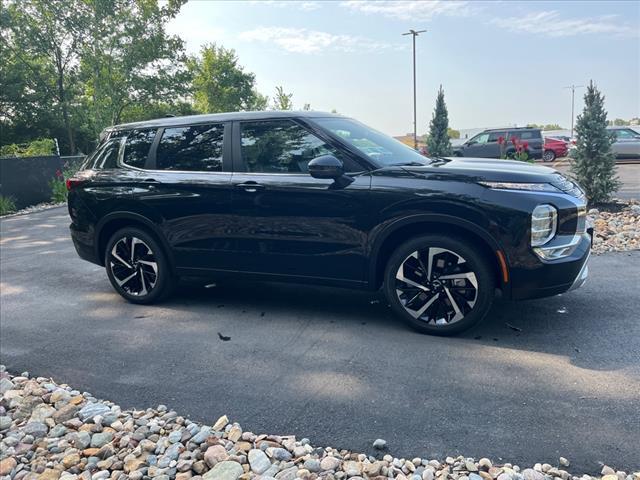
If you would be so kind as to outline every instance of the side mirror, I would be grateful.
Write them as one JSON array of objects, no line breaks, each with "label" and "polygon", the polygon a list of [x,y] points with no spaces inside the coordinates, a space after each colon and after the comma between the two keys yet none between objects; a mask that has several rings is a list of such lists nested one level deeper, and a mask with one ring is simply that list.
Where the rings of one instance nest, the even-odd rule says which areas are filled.
[{"label": "side mirror", "polygon": [[308,170],[310,175],[315,178],[322,179],[338,179],[344,175],[343,163],[338,159],[332,155],[322,155],[311,160],[308,165]]}]

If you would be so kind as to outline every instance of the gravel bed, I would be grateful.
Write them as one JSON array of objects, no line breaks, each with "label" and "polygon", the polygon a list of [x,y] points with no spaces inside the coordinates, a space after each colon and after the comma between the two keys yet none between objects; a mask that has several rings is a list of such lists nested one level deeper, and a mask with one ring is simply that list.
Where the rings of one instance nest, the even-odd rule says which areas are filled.
[{"label": "gravel bed", "polygon": [[33,213],[38,212],[49,209],[64,206],[66,206],[66,202],[56,203],[42,203],[28,207],[9,214],[4,215],[0,215],[1,218],[11,217]]},{"label": "gravel bed", "polygon": [[245,431],[222,415],[212,426],[195,423],[162,405],[148,410],[123,410],[113,403],[96,399],[92,395],[42,377],[30,378],[26,371],[19,376],[10,375],[0,364],[0,478],[20,480],[144,480],[152,478],[156,480],[297,480],[389,480],[590,480],[601,476],[603,480],[640,480],[640,472],[626,474],[604,465],[598,477],[572,475],[566,470],[570,461],[561,457],[556,465],[537,464],[531,468],[521,468],[510,463],[494,464],[487,458],[448,457],[443,460],[415,458],[396,458],[386,452],[386,442],[380,438],[372,444],[378,453],[373,456],[327,447],[312,446],[308,439],[297,440],[294,436],[260,435]]},{"label": "gravel bed", "polygon": [[607,205],[602,208],[593,208],[588,211],[588,217],[593,222],[594,228],[594,236],[592,253],[597,254],[614,251],[624,251],[640,249],[640,201],[636,200],[631,200],[623,203],[615,203]]}]

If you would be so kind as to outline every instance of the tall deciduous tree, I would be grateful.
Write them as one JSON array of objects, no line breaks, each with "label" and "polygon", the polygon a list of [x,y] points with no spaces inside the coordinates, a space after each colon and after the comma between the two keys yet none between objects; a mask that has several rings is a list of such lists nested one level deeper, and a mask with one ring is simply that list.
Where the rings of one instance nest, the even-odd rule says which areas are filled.
[{"label": "tall deciduous tree", "polygon": [[615,158],[611,150],[613,139],[611,134],[607,129],[607,113],[604,107],[604,97],[591,80],[584,97],[585,106],[582,114],[578,116],[576,124],[576,151],[571,166],[571,171],[585,191],[590,202],[595,203],[607,201],[620,185],[616,175]]},{"label": "tall deciduous tree", "polygon": [[269,99],[257,92],[255,85],[255,74],[244,71],[243,67],[239,65],[237,56],[233,49],[227,49],[214,43],[203,46],[199,56],[190,58],[188,64],[193,80],[193,91],[194,105],[197,110],[204,113],[210,113],[249,110],[265,110]]},{"label": "tall deciduous tree", "polygon": [[[18,2],[8,2],[2,13],[2,31],[1,38],[4,62],[5,54],[10,63],[28,76],[20,78],[25,81],[16,93],[29,96],[33,99],[45,95],[53,102],[48,108],[54,108],[64,127],[70,153],[75,153],[75,142],[72,125],[72,108],[78,92],[75,88],[79,69],[79,48],[83,41],[86,30],[83,25],[81,10],[83,5],[73,0],[22,0]],[[30,93],[30,84],[38,93],[34,95]],[[3,80],[11,80],[3,76]]]},{"label": "tall deciduous tree", "polygon": [[86,20],[89,39],[84,45],[81,64],[84,83],[85,102],[92,111],[93,129],[95,134],[106,126],[120,122],[127,108],[138,108],[156,101],[163,101],[170,104],[176,99],[184,99],[188,91],[189,74],[187,68],[183,42],[179,37],[170,35],[166,31],[166,25],[177,13],[186,0],[170,0],[161,5],[155,0],[83,0],[87,10]]},{"label": "tall deciduous tree", "polygon": [[444,97],[444,91],[440,85],[437,97],[434,111],[430,125],[427,143],[428,154],[432,156],[439,157],[448,156],[452,155],[452,148],[448,132],[449,126],[448,117],[448,113]]},{"label": "tall deciduous tree", "polygon": [[285,92],[283,86],[276,86],[276,93],[273,99],[273,110],[293,110],[293,104],[292,100],[293,94]]}]

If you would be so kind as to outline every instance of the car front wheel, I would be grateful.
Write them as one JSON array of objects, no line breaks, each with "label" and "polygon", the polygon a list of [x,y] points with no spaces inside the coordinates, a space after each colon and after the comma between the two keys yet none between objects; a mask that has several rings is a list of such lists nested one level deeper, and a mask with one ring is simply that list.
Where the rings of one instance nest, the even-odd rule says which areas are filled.
[{"label": "car front wheel", "polygon": [[453,335],[469,328],[481,321],[485,317],[493,302],[495,287],[495,282],[491,268],[485,258],[466,241],[450,237],[437,235],[430,235],[414,238],[399,246],[392,255],[386,267],[384,287],[385,294],[392,308],[413,327],[424,333],[439,335]]},{"label": "car front wheel", "polygon": [[142,229],[131,227],[118,230],[108,242],[105,254],[105,265],[108,277],[114,289],[123,297],[132,303],[145,304],[157,302],[171,293],[174,283],[169,264],[162,248],[155,238]]},{"label": "car front wheel", "polygon": [[544,162],[550,162],[555,160],[556,156],[555,152],[551,150],[545,150],[543,154],[542,158]]}]

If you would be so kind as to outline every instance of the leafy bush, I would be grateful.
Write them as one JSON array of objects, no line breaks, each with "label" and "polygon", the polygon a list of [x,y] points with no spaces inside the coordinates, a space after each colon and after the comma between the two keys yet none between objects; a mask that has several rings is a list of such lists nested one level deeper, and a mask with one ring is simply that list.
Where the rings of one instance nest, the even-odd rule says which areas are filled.
[{"label": "leafy bush", "polygon": [[55,151],[55,143],[53,139],[44,138],[46,139],[41,139],[35,140],[27,144],[11,144],[0,146],[0,156],[5,157],[25,157],[40,156],[53,155]]},{"label": "leafy bush", "polygon": [[515,150],[507,152],[507,146],[508,142],[504,137],[500,136],[498,139],[498,143],[500,147],[500,159],[512,159],[525,162],[533,163],[533,159],[529,158],[528,147],[529,147],[528,142],[521,142],[515,137],[511,137],[511,142]]},{"label": "leafy bush", "polygon": [[57,203],[66,202],[68,193],[66,186],[66,180],[72,177],[77,171],[79,165],[68,162],[64,164],[63,170],[56,170],[56,177],[52,179],[49,183],[52,192],[51,201]]},{"label": "leafy bush", "polygon": [[16,209],[15,203],[13,199],[11,197],[7,197],[0,195],[0,215],[6,215],[15,211]]}]

